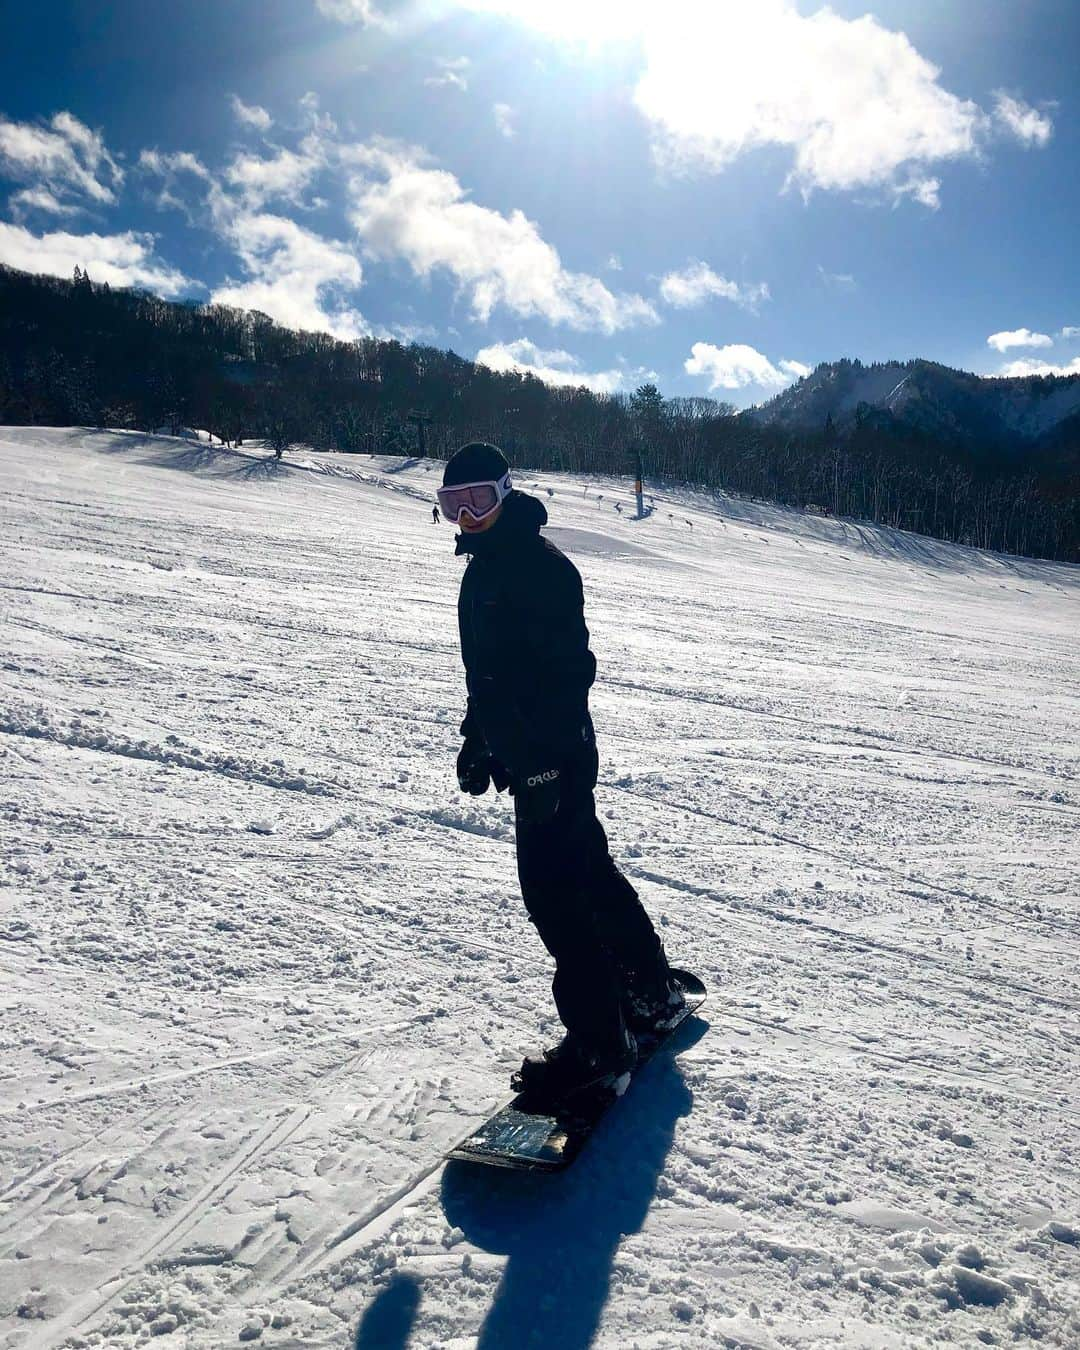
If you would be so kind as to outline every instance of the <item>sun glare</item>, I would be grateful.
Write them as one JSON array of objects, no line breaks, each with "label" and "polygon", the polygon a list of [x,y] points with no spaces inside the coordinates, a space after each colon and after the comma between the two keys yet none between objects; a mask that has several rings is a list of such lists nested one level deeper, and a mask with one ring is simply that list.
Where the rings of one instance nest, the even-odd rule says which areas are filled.
[{"label": "sun glare", "polygon": [[508,16],[555,38],[582,41],[598,45],[609,41],[626,39],[641,31],[647,20],[648,6],[645,0],[467,0],[468,7],[475,11]]},{"label": "sun glare", "polygon": [[585,43],[594,47],[644,36],[650,45],[657,43],[692,49],[719,44],[726,49],[752,35],[767,33],[778,26],[791,11],[790,0],[668,0],[659,11],[654,0],[455,0],[471,11],[507,17],[557,40]]}]

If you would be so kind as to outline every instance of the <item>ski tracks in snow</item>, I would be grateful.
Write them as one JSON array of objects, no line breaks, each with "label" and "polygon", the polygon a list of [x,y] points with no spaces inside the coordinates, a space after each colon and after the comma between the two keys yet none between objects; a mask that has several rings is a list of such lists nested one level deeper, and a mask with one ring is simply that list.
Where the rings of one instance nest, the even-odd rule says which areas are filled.
[{"label": "ski tracks in snow", "polygon": [[[753,504],[683,494],[639,523],[610,511],[621,485],[543,480],[557,525],[592,533],[579,554],[600,675],[593,702],[605,768],[597,799],[615,851],[660,923],[670,952],[709,982],[708,1034],[650,1070],[564,1184],[518,1195],[444,1169],[441,1155],[499,1102],[514,1058],[553,1035],[547,963],[517,899],[506,799],[461,799],[452,774],[463,695],[452,625],[459,561],[429,519],[430,465],[370,466],[332,456],[260,483],[177,460],[186,447],[128,437],[123,475],[105,475],[93,434],[5,432],[0,474],[21,546],[5,550],[3,687],[0,910],[0,1033],[7,1052],[0,1111],[0,1347],[168,1344],[203,1350],[239,1343],[341,1346],[398,1277],[419,1289],[415,1344],[456,1344],[547,1336],[552,1306],[593,1325],[597,1345],[916,1346],[975,1338],[1070,1347],[1080,1339],[1075,1272],[1078,1027],[1076,847],[1080,578],[1075,569],[1006,560]],[[695,522],[692,533],[664,526],[668,509]]]},{"label": "ski tracks in snow", "polygon": [[[203,1286],[218,1278],[221,1293],[238,1309],[276,1295],[281,1287],[325,1263],[328,1254],[416,1188],[435,1168],[429,1163],[372,1204],[362,1221],[336,1217],[345,1205],[371,1194],[370,1147],[392,1150],[395,1137],[421,1138],[438,1093],[446,1094],[447,1080],[408,1072],[386,1083],[381,1066],[396,1058],[395,1045],[419,1017],[369,1029],[366,1037],[352,1036],[352,1052],[314,1079],[300,1103],[272,1102],[240,1112],[209,1108],[206,1100],[167,1107],[110,1128],[8,1189],[0,1237],[34,1250],[77,1207],[82,1213],[96,1201],[115,1202],[128,1175],[147,1177],[167,1158],[165,1170],[189,1185],[201,1178],[185,1154],[188,1138],[200,1131],[229,1145],[202,1169],[201,1183],[179,1202],[185,1188],[156,1191],[152,1219],[137,1227],[138,1236],[96,1268],[93,1290],[70,1298],[25,1345],[42,1350],[97,1328],[111,1341],[134,1330],[131,1318],[163,1330],[175,1313],[177,1283],[187,1272],[199,1272]],[[209,1329],[204,1302],[188,1297],[179,1324]],[[314,1183],[320,1187],[329,1219],[317,1218],[322,1208],[309,1191]],[[312,1162],[297,1175],[298,1155]]]}]

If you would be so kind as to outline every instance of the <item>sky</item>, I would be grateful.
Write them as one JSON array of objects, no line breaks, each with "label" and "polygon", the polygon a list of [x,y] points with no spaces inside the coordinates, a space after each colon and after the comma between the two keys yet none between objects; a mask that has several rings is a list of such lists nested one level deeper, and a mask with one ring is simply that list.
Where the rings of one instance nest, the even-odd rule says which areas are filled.
[{"label": "sky", "polygon": [[1074,253],[1080,204],[1080,142],[1075,71],[1080,52],[1080,6],[1073,0],[883,0],[822,6],[790,0],[235,0],[40,0],[33,6],[0,0],[0,262],[27,270],[140,286],[167,297],[255,308],[292,327],[431,343],[499,369],[532,369],[551,382],[625,392],[650,379],[668,395],[719,397],[743,407],[766,399],[822,361],[928,358],[986,375],[1080,371],[1080,286]]}]

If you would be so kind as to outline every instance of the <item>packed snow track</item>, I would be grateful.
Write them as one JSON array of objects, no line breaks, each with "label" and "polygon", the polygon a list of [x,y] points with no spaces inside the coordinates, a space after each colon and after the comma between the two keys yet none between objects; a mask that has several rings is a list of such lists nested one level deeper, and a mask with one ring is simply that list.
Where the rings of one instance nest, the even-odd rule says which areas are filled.
[{"label": "packed snow track", "polygon": [[897,532],[730,499],[656,490],[638,521],[628,481],[526,475],[582,573],[600,674],[593,701],[602,757],[598,803],[615,852],[660,924],[672,959],[701,973],[712,993],[702,1015],[647,1069],[565,1177],[531,1178],[441,1160],[504,1096],[513,1064],[553,1036],[548,962],[518,900],[507,798],[462,798],[453,775],[463,703],[452,530],[430,518],[437,464],[308,453],[275,463],[260,450],[66,429],[0,429],[3,631],[0,680],[0,1347],[276,1347],[613,1348],[1080,1345],[1080,569],[977,552]]}]

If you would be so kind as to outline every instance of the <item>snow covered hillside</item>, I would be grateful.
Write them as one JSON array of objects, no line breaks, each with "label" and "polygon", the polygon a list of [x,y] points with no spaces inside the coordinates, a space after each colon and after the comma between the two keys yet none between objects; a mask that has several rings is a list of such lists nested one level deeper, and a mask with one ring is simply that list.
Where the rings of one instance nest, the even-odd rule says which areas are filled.
[{"label": "snow covered hillside", "polygon": [[806,1347],[1080,1343],[1080,569],[976,553],[927,539],[743,503],[657,493],[647,519],[634,521],[628,483],[547,477],[524,483],[549,506],[553,537],[581,566],[600,675],[593,702],[602,758],[599,804],[616,855],[663,926],[669,953],[711,986],[703,1017],[647,1069],[567,1176],[535,1180],[440,1160],[506,1093],[507,1074],[525,1051],[552,1038],[548,963],[518,901],[507,799],[461,797],[453,773],[463,695],[454,606],[462,562],[429,511],[438,465],[325,455],[285,463],[166,438],[48,429],[0,430],[4,634],[0,683],[0,1348],[75,1346],[456,1347]]},{"label": "snow covered hillside", "polygon": [[898,422],[950,443],[958,441],[975,445],[984,454],[989,445],[1012,444],[1015,449],[1049,434],[1080,414],[1080,376],[1033,378],[1028,376],[984,377],[919,359],[869,364],[847,360],[821,364],[809,375],[746,414],[750,419],[774,425],[820,432],[830,414],[839,428],[853,424],[860,404],[894,415]]}]

